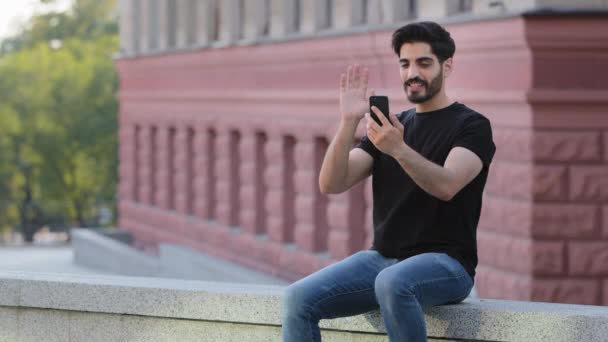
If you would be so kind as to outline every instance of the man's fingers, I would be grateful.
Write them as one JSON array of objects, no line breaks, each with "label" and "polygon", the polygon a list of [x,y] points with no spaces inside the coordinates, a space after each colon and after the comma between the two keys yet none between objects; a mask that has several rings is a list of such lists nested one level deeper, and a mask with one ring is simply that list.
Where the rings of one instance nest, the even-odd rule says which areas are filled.
[{"label": "man's fingers", "polygon": [[340,86],[341,90],[344,90],[346,87],[346,75],[343,73],[342,72],[340,79]]},{"label": "man's fingers", "polygon": [[376,122],[371,116],[369,113],[366,113],[365,116],[367,123],[367,128],[368,132],[370,131],[375,134],[380,127]]},{"label": "man's fingers", "polygon": [[368,83],[369,72],[368,68],[364,68],[362,73],[361,84],[361,88],[363,91],[364,97],[367,91]]},{"label": "man's fingers", "polygon": [[390,124],[390,123],[383,113],[375,106],[372,106],[372,109],[380,121],[381,121],[382,125],[385,125]]},{"label": "man's fingers", "polygon": [[400,129],[401,130],[403,130],[404,127],[397,116],[397,114],[395,114],[390,116],[394,126]]},{"label": "man's fingers", "polygon": [[361,78],[360,72],[361,74],[360,66],[357,64],[356,63],[353,69],[354,78],[353,83],[353,88],[358,88],[360,83],[360,76]]},{"label": "man's fingers", "polygon": [[352,75],[352,67],[350,64],[347,68],[346,77],[346,87],[348,88],[352,87],[353,78]]}]

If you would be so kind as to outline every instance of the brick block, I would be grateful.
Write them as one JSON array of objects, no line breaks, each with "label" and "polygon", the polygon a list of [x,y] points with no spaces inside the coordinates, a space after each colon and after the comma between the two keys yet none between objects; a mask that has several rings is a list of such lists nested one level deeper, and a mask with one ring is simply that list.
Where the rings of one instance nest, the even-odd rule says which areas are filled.
[{"label": "brick block", "polygon": [[603,147],[604,155],[604,161],[607,161],[608,163],[608,132],[604,132],[603,135],[603,143],[604,149]]},{"label": "brick block", "polygon": [[572,166],[570,172],[570,185],[571,199],[575,200],[598,201],[608,201],[608,165],[603,166]]},{"label": "brick block", "polygon": [[328,249],[332,257],[338,259],[342,259],[351,254],[350,247],[349,248],[351,237],[346,231],[330,231],[329,234],[328,245]]},{"label": "brick block", "polygon": [[[567,199],[567,166],[536,165],[533,169],[533,181],[532,192],[535,200],[563,200]],[[515,178],[513,183],[518,182]]]},{"label": "brick block", "polygon": [[544,161],[560,161],[569,162],[592,161],[597,161],[601,160],[601,152],[600,133],[591,131],[583,132],[557,131],[535,131],[533,141],[533,151],[535,160]]},{"label": "brick block", "polygon": [[565,273],[565,242],[543,241],[534,241],[532,248],[533,271],[534,275],[560,275]]},{"label": "brick block", "polygon": [[529,236],[530,234],[532,220],[533,206],[530,201],[508,199],[495,197],[487,194],[484,199],[479,226],[481,230],[493,231],[516,236]]},{"label": "brick block", "polygon": [[532,286],[531,299],[533,301],[549,302],[573,304],[598,305],[600,297],[600,280],[558,279],[535,279]]},{"label": "brick block", "polygon": [[498,160],[492,164],[485,189],[487,193],[494,195],[516,199],[530,199],[532,195],[533,173],[533,165],[528,162],[511,162]]},{"label": "brick block", "polygon": [[603,235],[604,237],[608,237],[608,205],[604,205],[606,206],[603,206],[603,212],[601,220],[602,220],[603,230]]},{"label": "brick block", "polygon": [[504,160],[527,161],[532,160],[532,131],[529,129],[520,128],[516,129],[495,127],[493,130],[493,139],[497,147],[496,155],[494,159],[497,160]]},{"label": "brick block", "polygon": [[476,282],[476,286],[479,296],[483,298],[490,298],[516,300],[526,301],[530,299],[531,277],[509,272],[505,272],[495,268],[489,267],[481,266],[477,268]]},{"label": "brick block", "polygon": [[477,241],[479,264],[489,267],[525,274],[529,274],[532,270],[532,241],[526,238],[517,238],[512,236],[490,232],[478,231],[477,236]]},{"label": "brick block", "polygon": [[314,225],[312,224],[301,222],[297,222],[295,228],[295,239],[297,246],[305,251],[310,252],[316,252],[317,246],[317,238],[314,234]]},{"label": "brick block", "polygon": [[608,306],[608,278],[605,278],[603,281],[602,301],[601,305]]},{"label": "brick block", "polygon": [[534,237],[541,238],[556,238],[560,237],[579,238],[589,238],[599,236],[599,225],[600,211],[598,206],[593,205],[571,204],[535,204],[533,212],[533,225],[532,232]]},{"label": "brick block", "polygon": [[601,242],[569,242],[569,266],[570,274],[577,275],[596,276],[600,275],[604,276],[608,276],[608,241]]}]

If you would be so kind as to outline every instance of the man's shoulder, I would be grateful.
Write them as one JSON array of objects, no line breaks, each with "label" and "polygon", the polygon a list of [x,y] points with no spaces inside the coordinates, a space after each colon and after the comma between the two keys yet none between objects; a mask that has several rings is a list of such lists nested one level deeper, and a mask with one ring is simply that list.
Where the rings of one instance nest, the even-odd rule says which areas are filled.
[{"label": "man's shoulder", "polygon": [[479,112],[461,103],[460,102],[457,111],[457,113],[468,122],[475,121],[479,121],[479,120],[488,122],[489,123],[490,121],[486,116]]}]

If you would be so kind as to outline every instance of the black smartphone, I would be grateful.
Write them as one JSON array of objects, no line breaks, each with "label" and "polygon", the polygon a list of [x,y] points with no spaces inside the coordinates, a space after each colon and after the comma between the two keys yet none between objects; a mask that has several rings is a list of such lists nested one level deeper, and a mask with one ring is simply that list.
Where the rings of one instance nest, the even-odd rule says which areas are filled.
[{"label": "black smartphone", "polygon": [[370,96],[369,100],[370,112],[371,117],[381,126],[383,125],[377,116],[372,110],[371,107],[374,106],[378,108],[387,118],[390,123],[390,120],[388,116],[390,115],[389,110],[389,101],[387,96]]}]

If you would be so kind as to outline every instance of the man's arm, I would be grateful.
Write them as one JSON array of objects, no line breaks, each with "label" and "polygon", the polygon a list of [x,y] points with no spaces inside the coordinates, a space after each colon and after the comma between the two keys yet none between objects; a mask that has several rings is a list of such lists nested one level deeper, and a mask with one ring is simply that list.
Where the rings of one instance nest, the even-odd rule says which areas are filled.
[{"label": "man's arm", "polygon": [[372,108],[383,123],[381,127],[366,114],[368,133],[368,137],[379,150],[393,157],[418,186],[433,196],[445,201],[451,200],[456,194],[476,177],[482,169],[483,165],[481,160],[474,152],[462,147],[456,147],[451,150],[443,166],[438,165],[426,159],[406,144],[403,140],[404,127],[395,115],[390,116],[391,124],[376,107]]},{"label": "man's arm", "polygon": [[342,74],[340,80],[340,126],[325,155],[319,177],[319,185],[321,193],[342,193],[371,173],[373,158],[366,152],[358,148],[351,151],[356,129],[360,121],[368,110],[369,96],[374,94],[373,90],[367,88],[368,78],[368,68],[362,68],[358,65],[348,67],[346,73]]},{"label": "man's arm", "polygon": [[373,159],[368,153],[361,149],[357,148],[351,150],[353,139],[359,119],[355,121],[341,121],[338,131],[327,150],[322,165],[319,177],[319,183],[320,191],[325,194],[332,194],[341,193],[349,189],[354,185],[371,174],[371,168],[373,163]]},{"label": "man's arm", "polygon": [[482,169],[482,161],[476,154],[469,150],[462,147],[455,147],[449,153],[444,166],[438,165],[428,160],[415,151],[404,143],[394,157],[403,169],[414,181],[418,186],[430,194],[442,200],[446,201],[450,200],[479,174]]}]

